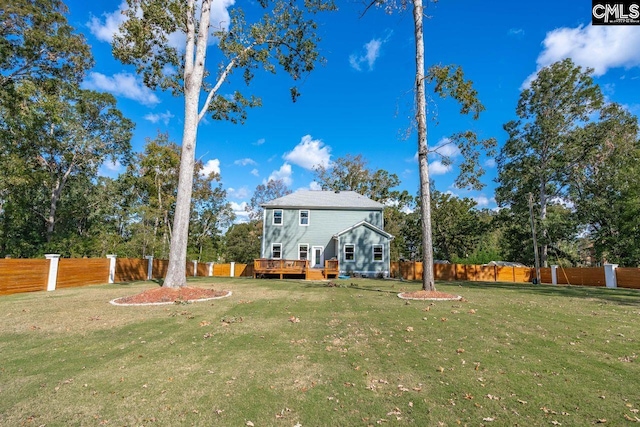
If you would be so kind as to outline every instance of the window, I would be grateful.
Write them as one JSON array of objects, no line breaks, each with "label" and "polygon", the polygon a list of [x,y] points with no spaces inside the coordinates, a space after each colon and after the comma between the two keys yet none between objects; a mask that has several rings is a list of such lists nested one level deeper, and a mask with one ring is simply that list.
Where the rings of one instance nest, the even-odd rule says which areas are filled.
[{"label": "window", "polygon": [[307,244],[299,244],[299,260],[308,260],[309,245]]},{"label": "window", "polygon": [[282,257],[282,244],[280,243],[273,243],[272,246],[272,254],[271,258],[274,259],[281,259]]},{"label": "window", "polygon": [[353,262],[355,259],[355,245],[351,244],[345,244],[344,249],[344,256],[345,262]]},{"label": "window", "polygon": [[382,262],[383,260],[383,245],[379,244],[375,244],[374,246],[373,244],[373,260],[377,262]]},{"label": "window", "polygon": [[283,211],[281,210],[274,210],[273,213],[273,225],[282,225],[283,223]]},{"label": "window", "polygon": [[302,226],[308,226],[309,224],[309,220],[310,212],[307,210],[300,210],[299,213],[299,224]]}]

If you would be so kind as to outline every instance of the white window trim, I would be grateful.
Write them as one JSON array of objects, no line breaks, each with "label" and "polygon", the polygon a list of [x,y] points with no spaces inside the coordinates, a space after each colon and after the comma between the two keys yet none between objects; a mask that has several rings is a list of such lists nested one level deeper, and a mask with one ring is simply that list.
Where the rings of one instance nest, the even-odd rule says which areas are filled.
[{"label": "white window trim", "polygon": [[[309,226],[310,222],[310,210],[305,209],[303,210],[299,210],[299,225],[302,226]],[[307,212],[307,224],[302,224],[302,212]]]},{"label": "white window trim", "polygon": [[[355,262],[356,258],[356,245],[351,243],[345,243],[343,247],[343,254],[344,262],[350,262],[348,263]],[[353,260],[347,260],[347,251],[346,253],[347,246],[352,246],[353,248]]]},{"label": "white window trim", "polygon": [[[372,261],[375,262],[384,262],[384,245],[382,244],[373,244],[372,247]],[[380,247],[381,251],[381,258],[380,260],[376,260],[375,257],[375,249],[376,247]]]},{"label": "white window trim", "polygon": [[[272,221],[272,225],[277,226],[282,226],[284,222],[284,213],[282,209],[275,209],[273,210]],[[281,221],[280,223],[276,223],[275,220],[276,217],[275,212],[276,212],[279,211],[281,212],[280,219],[281,217]]]},{"label": "white window trim", "polygon": [[307,256],[306,260],[309,261],[310,259],[309,255],[311,250],[310,244],[306,243],[300,243],[302,244],[298,244],[298,260],[302,260],[300,256],[302,246],[306,246],[307,248]]},{"label": "white window trim", "polygon": [[[277,260],[283,259],[282,256],[283,255],[282,252],[283,248],[281,243],[272,243],[271,246],[271,259],[279,259]],[[274,246],[276,246],[276,245],[280,246],[280,257],[278,258],[274,257]]]}]

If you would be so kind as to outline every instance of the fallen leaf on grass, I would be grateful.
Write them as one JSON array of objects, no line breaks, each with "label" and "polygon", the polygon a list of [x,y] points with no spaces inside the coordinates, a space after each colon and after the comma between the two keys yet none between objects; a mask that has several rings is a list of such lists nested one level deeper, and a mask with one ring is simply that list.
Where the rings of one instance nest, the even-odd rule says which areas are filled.
[{"label": "fallen leaf on grass", "polygon": [[624,418],[628,421],[636,422],[640,422],[640,418],[633,416],[635,417],[631,417],[626,414],[624,414]]},{"label": "fallen leaf on grass", "polygon": [[300,321],[300,319],[294,316],[291,316],[289,319],[290,322],[295,323],[299,323]]},{"label": "fallen leaf on grass", "polygon": [[212,323],[209,321],[203,321],[205,320],[201,321],[199,325],[200,325],[200,327],[208,326]]},{"label": "fallen leaf on grass", "polygon": [[495,421],[495,418],[491,417],[487,417],[483,418],[483,421],[487,422],[491,422]]},{"label": "fallen leaf on grass", "polygon": [[414,328],[410,326],[409,325],[406,329],[407,332],[413,332],[414,330]]},{"label": "fallen leaf on grass", "polygon": [[246,424],[246,426],[250,427],[254,427],[254,423],[250,421],[247,421]]},{"label": "fallen leaf on grass", "polygon": [[605,419],[598,419],[597,421],[596,419],[596,424],[602,424],[607,423],[607,420]]}]

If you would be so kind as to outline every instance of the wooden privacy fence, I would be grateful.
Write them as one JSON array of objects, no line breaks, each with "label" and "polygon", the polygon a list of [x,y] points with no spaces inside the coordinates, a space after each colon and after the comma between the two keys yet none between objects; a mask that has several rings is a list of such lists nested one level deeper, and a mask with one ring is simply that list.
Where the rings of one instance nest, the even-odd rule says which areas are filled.
[{"label": "wooden privacy fence", "polygon": [[[114,255],[110,255],[105,258],[85,259],[61,258],[56,254],[46,255],[46,259],[0,259],[0,295],[28,292],[50,290],[96,284],[111,283],[117,283],[158,279],[166,276],[169,261],[154,259],[150,256],[143,259],[118,258]],[[188,261],[186,267],[186,276],[213,277],[253,277],[253,265],[234,263],[223,264],[205,263],[200,263],[196,261]]]},{"label": "wooden privacy fence", "polygon": [[[540,269],[541,282],[551,284],[564,284],[586,286],[601,286],[640,289],[640,268],[619,268],[612,264],[608,264],[603,267],[585,268],[563,268],[556,266]],[[450,281],[472,281],[526,283],[532,282],[535,275],[535,269],[530,267],[495,266],[450,264],[434,264],[434,272],[435,280]],[[391,277],[396,277],[408,280],[421,280],[423,273],[423,262],[391,262]],[[608,280],[606,270],[610,271]]]}]

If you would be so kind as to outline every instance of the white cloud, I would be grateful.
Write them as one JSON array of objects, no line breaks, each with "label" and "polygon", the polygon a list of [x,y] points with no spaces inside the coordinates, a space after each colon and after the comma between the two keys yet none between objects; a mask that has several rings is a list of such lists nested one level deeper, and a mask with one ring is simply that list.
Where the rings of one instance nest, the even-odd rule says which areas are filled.
[{"label": "white cloud", "polygon": [[228,195],[235,198],[240,199],[244,199],[248,197],[249,196],[249,192],[248,187],[244,186],[236,190],[235,188],[229,188],[227,191]]},{"label": "white cloud", "polygon": [[637,48],[640,43],[640,32],[633,26],[580,26],[576,28],[559,28],[547,33],[543,43],[544,48],[537,59],[537,71],[533,74],[523,83],[522,88],[527,88],[534,79],[540,69],[566,58],[571,58],[578,66],[594,68],[594,76],[600,76],[604,74],[611,68],[623,67],[628,68],[640,66],[640,52]]},{"label": "white cloud", "polygon": [[387,42],[391,35],[391,32],[383,39],[378,39],[380,38],[373,39],[364,45],[364,54],[359,55],[354,53],[349,56],[349,62],[352,68],[358,71],[362,71],[363,65],[367,64],[368,70],[373,70],[376,61],[380,56],[382,45]]},{"label": "white cloud", "polygon": [[525,33],[524,29],[518,28],[512,28],[508,30],[508,35],[513,36],[517,38],[522,38],[525,34]]},{"label": "white cloud", "polygon": [[328,167],[330,162],[330,154],[331,148],[327,146],[320,140],[313,140],[309,134],[302,137],[301,141],[291,152],[287,153],[283,156],[284,159],[305,169],[310,170],[317,166]]},{"label": "white cloud", "polygon": [[[91,33],[98,39],[105,42],[111,43],[114,37],[119,31],[119,27],[125,22],[127,18],[122,12],[128,9],[127,2],[123,1],[119,5],[118,9],[111,13],[106,13],[101,16],[105,19],[92,16],[87,25]],[[226,31],[229,29],[230,19],[228,8],[234,4],[236,0],[224,0],[211,2],[210,22],[212,31],[222,30]],[[169,45],[183,51],[186,38],[184,33],[174,33],[168,35],[168,41]],[[197,9],[196,16],[199,16],[201,1],[197,1],[196,4]],[[209,37],[209,44],[217,43],[215,37]],[[142,15],[139,11],[138,16]]]},{"label": "white cloud", "polygon": [[244,159],[239,159],[235,161],[234,162],[235,165],[245,166],[248,165],[255,165],[257,164],[253,159],[249,158],[242,158]]},{"label": "white cloud", "polygon": [[318,191],[322,190],[322,189],[321,185],[317,182],[316,181],[312,181],[309,185],[309,189],[314,191]]},{"label": "white cloud", "polygon": [[169,121],[174,117],[176,117],[168,110],[164,113],[149,113],[143,117],[145,118],[144,119],[149,121],[155,124],[155,123],[162,122],[166,125],[168,125]]},{"label": "white cloud", "polygon": [[441,161],[437,160],[430,163],[429,164],[429,174],[432,175],[440,175],[445,174],[451,171],[452,167],[451,165],[444,165]]},{"label": "white cloud", "polygon": [[231,208],[236,216],[235,223],[242,223],[249,222],[249,218],[248,213],[245,209],[248,203],[243,201],[242,203],[230,202]]},{"label": "white cloud", "polygon": [[488,168],[495,168],[496,166],[496,160],[494,159],[487,159],[484,163],[484,165]]},{"label": "white cloud", "polygon": [[254,143],[252,144],[258,146],[262,145],[266,142],[265,138],[261,138],[259,139]]},{"label": "white cloud", "polygon": [[477,203],[477,207],[485,207],[489,205],[490,201],[490,199],[485,196],[478,196],[473,198],[473,200]]},{"label": "white cloud", "polygon": [[122,1],[117,10],[111,13],[107,13],[103,14],[104,18],[104,23],[98,17],[92,16],[87,25],[91,33],[100,41],[111,43],[115,34],[118,33],[120,25],[126,21],[126,17],[122,12],[128,8],[126,1]]},{"label": "white cloud", "polygon": [[[450,139],[445,137],[440,140],[435,147],[429,147],[429,156],[434,157],[439,155],[443,157],[453,158],[459,155],[460,151],[457,145],[453,143]],[[417,159],[417,152],[416,157]]]},{"label": "white cloud", "polygon": [[254,168],[251,172],[252,175],[258,177],[259,177],[259,173],[258,169],[256,169]]},{"label": "white cloud", "polygon": [[293,173],[292,170],[291,165],[287,163],[284,163],[279,170],[273,171],[266,181],[266,182],[271,181],[282,180],[286,186],[290,186],[293,182],[291,177]]},{"label": "white cloud", "polygon": [[108,92],[115,96],[119,96],[136,101],[144,105],[151,106],[158,104],[160,101],[156,95],[148,88],[144,84],[136,75],[128,73],[121,73],[115,74],[111,77],[95,72],[91,72],[86,80],[83,82],[82,87],[86,89]]},{"label": "white cloud", "polygon": [[220,169],[220,160],[218,159],[214,159],[207,161],[204,165],[203,169],[200,172],[201,175],[206,176],[213,172],[213,173],[220,174],[221,170]]}]

